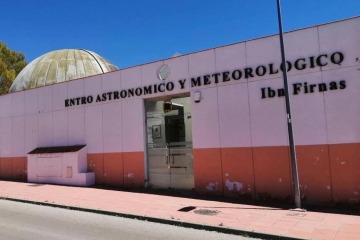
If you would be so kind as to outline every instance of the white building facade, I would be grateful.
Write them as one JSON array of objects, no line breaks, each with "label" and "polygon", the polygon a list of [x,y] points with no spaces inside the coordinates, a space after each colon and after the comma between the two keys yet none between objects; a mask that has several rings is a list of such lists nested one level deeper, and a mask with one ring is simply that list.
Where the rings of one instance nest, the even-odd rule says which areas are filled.
[{"label": "white building facade", "polygon": [[[195,189],[198,193],[286,201],[293,198],[281,64],[279,37],[274,35],[137,66],[107,73],[13,93],[0,97],[0,178],[27,180],[27,154],[36,148],[81,145],[86,145],[88,172],[95,172],[95,183],[126,187],[141,187]],[[360,17],[289,32],[284,35],[294,132],[302,197],[305,204],[330,204],[335,203],[360,204]]]}]

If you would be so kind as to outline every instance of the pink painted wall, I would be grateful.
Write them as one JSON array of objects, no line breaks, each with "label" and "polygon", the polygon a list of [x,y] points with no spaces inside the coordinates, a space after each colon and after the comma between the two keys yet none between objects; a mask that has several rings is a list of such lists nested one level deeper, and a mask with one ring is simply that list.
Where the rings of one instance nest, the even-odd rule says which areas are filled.
[{"label": "pink painted wall", "polygon": [[[145,125],[143,99],[185,93],[201,92],[201,103],[192,103],[192,115],[195,179],[198,191],[208,192],[207,185],[217,182],[217,194],[236,195],[239,192],[230,192],[227,182],[236,182],[248,187],[250,196],[261,197],[267,194],[284,198],[292,195],[287,150],[288,146],[284,99],[278,97],[261,99],[261,88],[282,88],[282,72],[272,75],[256,76],[248,79],[232,80],[228,82],[191,87],[190,78],[226,71],[230,71],[272,63],[279,68],[280,56],[278,35],[253,40],[198,52],[129,68],[118,71],[31,90],[0,96],[0,158],[25,157],[27,153],[37,147],[83,144],[87,144],[89,157],[98,165],[88,162],[88,166],[96,170],[99,183],[109,183],[105,175],[110,166],[116,166],[122,180],[116,180],[120,184],[135,182],[138,187],[144,181],[145,163]],[[341,90],[291,95],[295,139],[299,153],[300,174],[304,196],[319,201],[359,202],[360,182],[358,167],[360,161],[357,147],[360,142],[360,100],[358,96],[360,88],[360,60],[360,30],[360,17],[286,33],[285,38],[287,59],[293,62],[297,59],[339,52],[344,53],[344,61],[339,65],[333,64],[301,70],[292,69],[289,73],[289,84],[298,83],[318,84],[346,80],[346,88]],[[167,80],[178,84],[179,79],[187,79],[184,90],[176,87],[173,91],[123,99],[100,102],[65,108],[64,99],[105,93],[111,91],[162,83],[156,76],[156,70],[165,62],[172,72]],[[343,189],[348,189],[342,196]],[[318,191],[322,196],[315,196]],[[321,170],[320,178],[316,177]],[[311,181],[314,186],[309,188]]]}]

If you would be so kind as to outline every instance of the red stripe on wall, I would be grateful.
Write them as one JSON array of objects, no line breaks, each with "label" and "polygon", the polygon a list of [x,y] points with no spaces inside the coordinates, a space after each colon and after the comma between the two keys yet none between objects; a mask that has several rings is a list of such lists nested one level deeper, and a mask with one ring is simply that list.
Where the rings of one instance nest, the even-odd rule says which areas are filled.
[{"label": "red stripe on wall", "polygon": [[17,180],[23,181],[27,179],[27,158],[25,157],[6,157],[4,158],[0,158],[0,176],[2,179]]},{"label": "red stripe on wall", "polygon": [[144,175],[145,171],[144,166],[144,152],[119,152],[117,153],[92,153],[87,155],[88,171],[95,172],[95,180],[96,184],[103,184],[115,186],[136,187],[144,187]]},{"label": "red stripe on wall", "polygon": [[124,186],[129,187],[144,187],[145,179],[144,181],[145,176],[144,175],[145,171],[144,166],[144,152],[124,152],[123,154],[124,170]]},{"label": "red stripe on wall", "polygon": [[223,171],[224,191],[224,195],[234,197],[238,196],[251,198],[255,197],[254,167],[252,148],[221,148],[221,154]]},{"label": "red stripe on wall", "polygon": [[[293,202],[293,191],[288,147],[284,146],[278,147],[227,148],[194,149],[194,156],[195,190],[201,193],[209,193],[228,196],[244,196],[253,197],[264,200],[276,200]],[[360,142],[351,144],[296,146],[302,202],[306,204],[328,205],[331,203],[360,204]]]},{"label": "red stripe on wall", "polygon": [[104,153],[104,184],[108,185],[117,186],[123,186],[124,184],[124,176],[123,178],[124,169],[123,158],[122,153]]},{"label": "red stripe on wall", "polygon": [[[195,190],[199,193],[221,195],[235,197],[246,197],[270,200],[293,201],[292,185],[288,147],[223,148],[193,149]],[[331,203],[360,204],[360,143],[345,144],[296,146],[297,154],[302,201],[305,204],[316,204],[327,205]],[[95,172],[96,184],[104,184],[116,186],[135,187],[144,187],[144,152],[127,152],[125,153],[99,153],[87,155],[88,171]],[[0,179],[27,180],[27,162],[26,157],[8,157],[0,159]]]},{"label": "red stripe on wall", "polygon": [[87,155],[87,161],[88,171],[90,172],[94,172],[95,174],[95,184],[103,184],[104,182],[104,154],[102,153],[93,153]]},{"label": "red stripe on wall", "polygon": [[193,164],[194,170],[194,176],[195,186],[195,190],[201,193],[206,193],[218,195],[222,195],[223,191],[222,165],[221,160],[221,150],[218,148],[213,148],[209,149],[193,149],[193,154],[194,160]]},{"label": "red stripe on wall", "polygon": [[331,174],[334,203],[343,203],[360,204],[360,143],[355,143],[353,144],[343,144],[329,145],[329,151],[331,167]]},{"label": "red stripe on wall", "polygon": [[253,152],[254,170],[255,180],[256,196],[261,199],[266,200],[291,200],[292,193],[291,182],[288,147],[253,147]]},{"label": "red stripe on wall", "polygon": [[332,202],[331,173],[330,168],[329,149],[329,145],[314,145],[312,146],[300,146],[296,147],[298,164],[300,185],[301,193],[302,197],[302,201],[310,204],[314,203],[321,204],[325,205]]}]

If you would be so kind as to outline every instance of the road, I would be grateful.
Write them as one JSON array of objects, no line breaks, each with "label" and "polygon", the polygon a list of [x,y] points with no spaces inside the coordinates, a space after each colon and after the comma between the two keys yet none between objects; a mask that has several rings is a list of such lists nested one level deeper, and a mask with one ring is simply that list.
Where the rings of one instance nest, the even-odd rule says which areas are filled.
[{"label": "road", "polygon": [[65,209],[10,201],[4,200],[0,200],[0,239],[4,239],[9,240],[14,239],[18,240],[27,239],[45,240],[83,239],[90,240],[94,239],[139,240],[162,239],[180,240],[187,239],[226,240],[246,240],[254,238],[249,238],[207,231],[198,230],[131,219]]}]

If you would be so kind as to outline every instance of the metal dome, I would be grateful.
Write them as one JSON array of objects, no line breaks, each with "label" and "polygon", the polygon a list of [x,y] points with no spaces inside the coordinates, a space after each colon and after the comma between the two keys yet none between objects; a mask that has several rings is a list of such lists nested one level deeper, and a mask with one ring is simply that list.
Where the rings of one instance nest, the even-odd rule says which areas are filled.
[{"label": "metal dome", "polygon": [[37,58],[27,65],[18,75],[15,79],[10,89],[10,93],[53,84],[80,78],[117,70],[118,68],[107,60],[95,53],[87,50],[79,49],[66,49],[49,52]]}]

